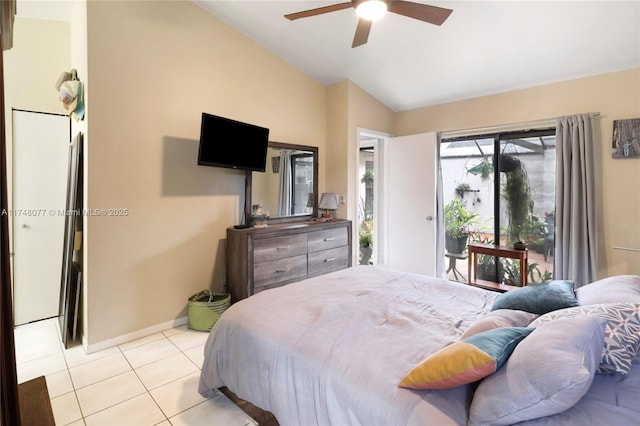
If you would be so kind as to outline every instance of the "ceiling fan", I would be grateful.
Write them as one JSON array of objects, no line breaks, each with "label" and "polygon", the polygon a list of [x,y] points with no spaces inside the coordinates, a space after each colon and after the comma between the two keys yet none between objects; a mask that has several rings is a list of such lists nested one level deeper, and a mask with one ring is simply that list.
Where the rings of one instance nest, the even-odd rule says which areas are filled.
[{"label": "ceiling fan", "polygon": [[332,5],[284,15],[287,19],[292,20],[319,15],[352,7],[355,8],[359,18],[352,46],[352,48],[365,44],[367,42],[371,26],[373,21],[383,16],[387,11],[419,20],[436,25],[441,25],[449,16],[453,10],[429,5],[399,0],[353,0],[348,2]]}]

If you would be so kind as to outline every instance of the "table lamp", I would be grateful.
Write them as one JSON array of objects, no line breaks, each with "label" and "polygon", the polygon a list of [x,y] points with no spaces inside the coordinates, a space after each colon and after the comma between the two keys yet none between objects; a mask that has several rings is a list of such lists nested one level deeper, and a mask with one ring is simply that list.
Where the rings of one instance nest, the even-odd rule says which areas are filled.
[{"label": "table lamp", "polygon": [[334,217],[333,211],[334,211],[338,208],[338,204],[337,195],[333,193],[322,193],[321,199],[318,207],[325,210],[325,213],[322,214],[322,218],[327,219],[333,219]]}]

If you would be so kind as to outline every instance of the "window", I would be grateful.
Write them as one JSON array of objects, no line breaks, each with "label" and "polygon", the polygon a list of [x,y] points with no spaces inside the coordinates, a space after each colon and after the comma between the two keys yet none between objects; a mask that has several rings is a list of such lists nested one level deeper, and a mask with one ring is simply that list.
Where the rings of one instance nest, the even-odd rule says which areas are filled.
[{"label": "window", "polygon": [[313,204],[309,205],[309,196],[312,192],[313,176],[313,155],[308,153],[295,153],[291,155],[292,181],[292,194],[291,215],[297,215],[310,214],[313,210]]},{"label": "window", "polygon": [[[518,240],[526,243],[529,250],[528,282],[542,282],[552,278],[553,262],[555,195],[555,129],[501,133],[442,140],[441,157],[443,175],[443,196],[445,206],[457,206],[457,219],[461,217],[460,204],[464,210],[466,222],[455,222],[458,233],[466,235],[468,242],[482,242],[504,245],[511,245]],[[485,268],[488,275],[480,278],[517,286],[520,277],[518,261],[485,257],[479,263],[479,276]],[[448,274],[450,279],[466,281],[466,277],[459,272],[467,272],[467,263],[462,266],[457,264],[467,260],[465,248],[452,249],[446,247],[449,267]],[[451,223],[451,209],[445,209],[445,228]],[[445,230],[445,236],[452,232]]]}]

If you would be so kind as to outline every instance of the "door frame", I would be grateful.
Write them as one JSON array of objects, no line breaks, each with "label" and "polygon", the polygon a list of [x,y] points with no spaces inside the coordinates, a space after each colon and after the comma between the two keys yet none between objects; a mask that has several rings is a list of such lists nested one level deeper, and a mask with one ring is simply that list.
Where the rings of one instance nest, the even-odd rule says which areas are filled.
[{"label": "door frame", "polygon": [[[373,210],[373,248],[372,257],[373,265],[380,263],[385,264],[384,235],[385,230],[384,223],[385,198],[382,184],[384,177],[384,153],[387,140],[393,136],[390,134],[363,128],[358,128],[358,154],[356,157],[356,167],[355,167],[357,195],[356,209],[354,217],[356,218],[356,236],[359,236],[358,209],[360,197],[359,154],[360,148],[367,147],[374,147],[374,169],[373,195],[374,199]],[[360,253],[359,243],[355,245],[356,264],[359,259]],[[363,142],[361,138],[368,138]]]}]

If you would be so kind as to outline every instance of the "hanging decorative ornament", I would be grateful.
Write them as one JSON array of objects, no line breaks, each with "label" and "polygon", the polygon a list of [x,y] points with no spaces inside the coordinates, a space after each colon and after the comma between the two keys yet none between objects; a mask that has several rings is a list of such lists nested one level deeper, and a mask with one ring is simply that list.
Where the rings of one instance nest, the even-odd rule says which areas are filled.
[{"label": "hanging decorative ornament", "polygon": [[63,72],[56,83],[56,89],[59,93],[59,98],[68,114],[76,120],[76,121],[83,120],[85,111],[83,99],[83,86],[81,81],[77,77],[77,71],[73,69],[69,72]]}]

